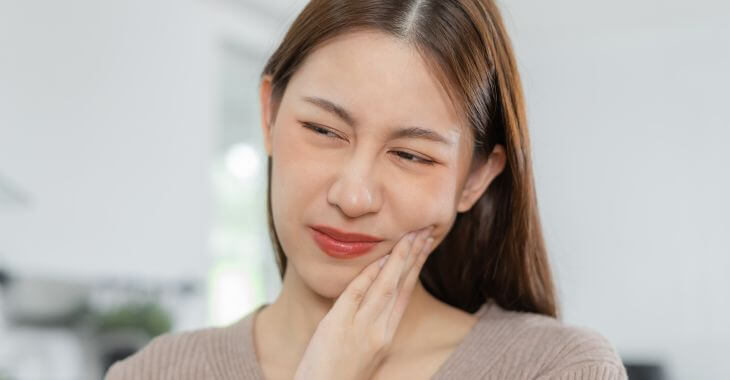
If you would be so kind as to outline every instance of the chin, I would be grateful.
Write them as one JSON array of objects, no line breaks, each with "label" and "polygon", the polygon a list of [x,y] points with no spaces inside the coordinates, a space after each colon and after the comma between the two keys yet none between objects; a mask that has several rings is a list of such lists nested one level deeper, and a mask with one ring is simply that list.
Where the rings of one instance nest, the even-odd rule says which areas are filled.
[{"label": "chin", "polygon": [[357,275],[356,271],[352,272],[352,268],[324,268],[318,267],[323,264],[309,264],[306,271],[300,272],[303,282],[314,292],[323,298],[334,299],[338,298],[348,285]]},{"label": "chin", "polygon": [[325,283],[320,280],[317,284],[312,284],[311,288],[315,293],[324,298],[333,300],[338,298],[346,288],[346,284],[344,285],[337,283]]}]

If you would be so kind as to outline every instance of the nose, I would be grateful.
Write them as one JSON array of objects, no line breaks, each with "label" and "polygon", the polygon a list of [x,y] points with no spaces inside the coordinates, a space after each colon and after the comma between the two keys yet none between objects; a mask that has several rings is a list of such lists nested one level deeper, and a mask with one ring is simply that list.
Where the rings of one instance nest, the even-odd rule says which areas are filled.
[{"label": "nose", "polygon": [[354,155],[342,165],[339,171],[338,176],[328,190],[327,199],[329,203],[339,208],[347,216],[353,218],[378,211],[381,206],[381,201],[380,187],[377,176],[376,168],[369,159],[365,157],[361,154],[361,158]]}]

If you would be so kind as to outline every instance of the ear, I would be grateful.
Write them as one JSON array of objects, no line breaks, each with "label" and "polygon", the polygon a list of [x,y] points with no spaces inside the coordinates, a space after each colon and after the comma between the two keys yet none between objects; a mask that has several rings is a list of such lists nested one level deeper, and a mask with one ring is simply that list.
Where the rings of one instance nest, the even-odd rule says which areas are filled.
[{"label": "ear", "polygon": [[272,110],[271,109],[271,100],[272,84],[270,75],[267,75],[262,78],[259,89],[260,95],[261,119],[262,134],[264,139],[264,143],[268,156],[272,156],[272,126],[273,128],[271,117]]},{"label": "ear", "polygon": [[472,208],[473,206],[486,190],[493,179],[503,171],[506,163],[506,153],[502,145],[497,144],[492,151],[486,161],[482,160],[476,163],[476,167],[471,168],[458,203],[457,212],[465,212]]}]

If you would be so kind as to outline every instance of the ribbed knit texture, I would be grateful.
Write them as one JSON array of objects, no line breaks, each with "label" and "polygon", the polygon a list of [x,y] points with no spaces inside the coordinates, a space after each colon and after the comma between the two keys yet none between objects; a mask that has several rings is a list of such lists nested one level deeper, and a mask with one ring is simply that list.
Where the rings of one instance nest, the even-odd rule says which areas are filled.
[{"label": "ribbed knit texture", "polygon": [[[592,329],[567,325],[555,319],[538,314],[508,311],[491,301],[482,306],[474,315],[480,319],[433,376],[431,380],[460,379],[612,380],[627,379],[626,371],[617,353],[609,341]],[[263,372],[258,363],[254,347],[252,324],[254,315],[266,305],[262,305],[231,325],[163,335],[154,339],[140,351],[126,359],[115,363],[106,374],[106,380],[169,379],[183,380],[216,379],[265,380]]]}]

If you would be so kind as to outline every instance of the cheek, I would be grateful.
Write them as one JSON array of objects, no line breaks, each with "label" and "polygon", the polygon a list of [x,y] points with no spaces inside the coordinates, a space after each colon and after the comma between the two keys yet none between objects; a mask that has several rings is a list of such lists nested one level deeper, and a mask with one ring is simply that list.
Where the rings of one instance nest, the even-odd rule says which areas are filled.
[{"label": "cheek", "polygon": [[308,145],[301,142],[301,134],[290,125],[280,124],[276,126],[281,133],[274,133],[272,137],[271,207],[277,235],[287,256],[295,254],[296,244],[297,239],[302,239],[306,230],[302,227],[313,221],[306,217],[313,215],[312,210],[316,211],[317,202],[322,202],[322,197],[326,190],[326,181],[332,174],[332,166],[324,165],[322,157]]},{"label": "cheek", "polygon": [[[339,296],[352,279],[360,272],[363,266],[326,263],[321,262],[327,260],[310,239],[304,226],[313,221],[307,217],[313,215],[312,210],[317,211],[317,203],[322,204],[322,195],[326,188],[327,179],[331,177],[335,166],[323,164],[330,161],[326,160],[305,144],[297,144],[292,133],[274,137],[272,148],[271,205],[275,229],[283,250],[288,259],[288,271],[294,271],[308,287],[321,296],[333,299]],[[327,277],[321,274],[327,272]]]},{"label": "cheek", "polygon": [[[307,170],[307,166],[300,160],[301,154],[297,149],[297,145],[290,142],[285,134],[274,133],[272,141],[272,164],[270,189],[271,193],[271,206],[276,232],[283,249],[289,256],[293,230],[299,221],[299,214],[292,212],[306,206],[302,203],[307,197],[307,182],[302,179],[311,177]],[[276,128],[281,129],[280,124]]]},{"label": "cheek", "polygon": [[406,231],[414,230],[435,224],[435,235],[438,236],[448,230],[456,214],[455,201],[456,185],[440,177],[427,180],[417,186],[400,186],[392,192],[396,200],[392,203],[396,209],[395,214],[399,224]]}]

